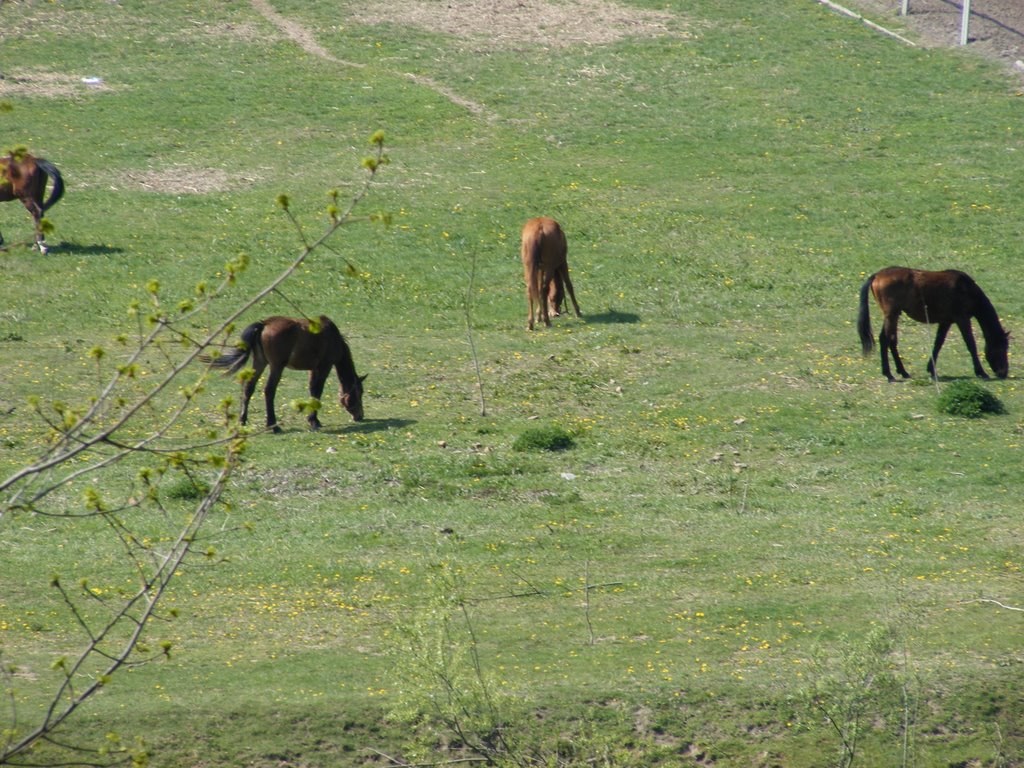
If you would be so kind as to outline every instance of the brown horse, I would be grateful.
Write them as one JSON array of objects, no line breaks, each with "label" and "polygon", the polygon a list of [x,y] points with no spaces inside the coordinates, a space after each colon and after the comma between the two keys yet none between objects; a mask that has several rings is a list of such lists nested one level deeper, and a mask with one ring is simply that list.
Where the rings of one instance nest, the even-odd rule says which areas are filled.
[{"label": "brown horse", "polygon": [[535,319],[551,326],[550,315],[557,314],[562,300],[561,291],[567,289],[577,317],[581,315],[567,267],[567,241],[559,224],[551,218],[539,217],[528,220],[522,230],[521,252],[528,303],[528,330],[534,330]]},{"label": "brown horse", "polygon": [[[281,431],[275,416],[274,400],[278,384],[285,368],[310,371],[309,390],[311,397],[319,400],[331,368],[335,369],[340,383],[339,402],[357,422],[364,417],[362,401],[364,376],[357,376],[349,347],[335,324],[328,317],[320,316],[317,328],[312,328],[309,319],[274,316],[248,326],[241,332],[241,347],[215,359],[204,357],[213,367],[226,369],[226,373],[238,372],[252,355],[254,374],[243,381],[243,403],[240,419],[242,425],[247,424],[249,403],[261,374],[269,365],[270,371],[264,391],[268,427],[276,433]],[[315,410],[308,416],[310,430],[318,430],[321,425]]]},{"label": "brown horse", "polygon": [[[48,252],[44,237],[42,221],[43,214],[61,199],[64,192],[63,179],[58,169],[49,161],[21,152],[13,152],[8,155],[0,158],[0,202],[16,200],[20,200],[32,216],[35,224],[35,244],[43,255]],[[43,202],[48,178],[52,183],[50,197]],[[0,246],[4,243],[0,234]]]},{"label": "brown horse", "polygon": [[868,277],[860,290],[860,307],[857,327],[865,356],[873,349],[868,302],[868,292],[873,294],[885,318],[879,337],[882,372],[890,381],[894,381],[888,358],[889,351],[902,378],[909,378],[898,353],[897,322],[902,311],[917,322],[938,324],[935,341],[927,368],[930,375],[936,377],[935,364],[950,327],[956,324],[972,357],[975,374],[983,379],[988,377],[980,362],[971,324],[972,317],[977,319],[985,340],[985,358],[999,379],[1008,376],[1008,356],[1009,334],[1003,329],[993,305],[982,290],[969,275],[956,270],[928,271],[890,266]]}]

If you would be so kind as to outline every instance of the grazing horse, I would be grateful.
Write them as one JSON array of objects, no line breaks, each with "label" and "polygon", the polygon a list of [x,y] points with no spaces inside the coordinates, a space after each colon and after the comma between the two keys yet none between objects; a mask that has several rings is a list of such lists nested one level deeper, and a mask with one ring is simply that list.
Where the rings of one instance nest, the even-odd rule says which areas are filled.
[{"label": "grazing horse", "polygon": [[567,267],[567,241],[559,224],[551,218],[539,217],[528,220],[522,230],[521,252],[528,303],[528,330],[534,330],[535,319],[550,327],[550,314],[558,315],[558,308],[561,303],[563,286],[567,290],[577,317],[581,315]]},{"label": "grazing horse", "polygon": [[[45,243],[41,219],[44,213],[61,199],[64,192],[63,179],[58,169],[50,162],[42,158],[38,158],[26,153],[13,152],[8,155],[0,158],[0,202],[19,199],[32,216],[35,224],[35,244],[43,255],[49,250]],[[43,202],[48,178],[52,183],[50,197]],[[0,246],[4,243],[0,234]]]},{"label": "grazing horse", "polygon": [[971,324],[972,317],[977,319],[985,340],[985,358],[999,379],[1008,376],[1008,356],[1009,334],[1003,329],[993,305],[982,290],[969,275],[956,270],[928,271],[890,266],[868,277],[860,290],[860,307],[857,326],[865,356],[873,349],[867,294],[872,293],[882,311],[884,319],[879,338],[882,372],[890,381],[896,380],[891,372],[888,357],[890,351],[898,373],[904,378],[909,378],[898,353],[897,322],[902,311],[917,322],[938,324],[935,341],[927,368],[930,375],[936,377],[935,364],[950,327],[956,324],[972,357],[975,375],[982,378],[988,377],[980,362]]},{"label": "grazing horse", "polygon": [[[241,332],[241,347],[214,359],[204,356],[203,360],[230,373],[240,371],[251,355],[254,374],[243,381],[243,403],[240,419],[242,425],[247,424],[249,403],[262,373],[269,364],[270,372],[264,390],[267,424],[276,434],[280,432],[274,409],[274,400],[278,384],[285,368],[310,371],[309,390],[311,397],[319,400],[331,368],[335,369],[340,383],[339,401],[355,421],[361,421],[364,415],[362,401],[364,376],[357,376],[350,349],[336,326],[328,317],[320,316],[317,328],[313,328],[309,319],[275,316],[251,324]],[[310,430],[318,430],[321,425],[315,410],[308,416]]]}]

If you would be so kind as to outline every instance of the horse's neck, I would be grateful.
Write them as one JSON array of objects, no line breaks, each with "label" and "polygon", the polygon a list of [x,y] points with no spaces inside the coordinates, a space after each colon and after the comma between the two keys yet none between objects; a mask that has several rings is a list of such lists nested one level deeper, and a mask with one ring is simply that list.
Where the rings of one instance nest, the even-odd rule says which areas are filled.
[{"label": "horse's neck", "polygon": [[1004,336],[1005,332],[1001,325],[997,312],[988,297],[978,287],[976,299],[976,309],[975,316],[986,339],[992,336]]},{"label": "horse's neck", "polygon": [[343,342],[338,361],[336,365],[340,381],[345,391],[348,392],[353,390],[357,383],[358,378],[350,351]]}]

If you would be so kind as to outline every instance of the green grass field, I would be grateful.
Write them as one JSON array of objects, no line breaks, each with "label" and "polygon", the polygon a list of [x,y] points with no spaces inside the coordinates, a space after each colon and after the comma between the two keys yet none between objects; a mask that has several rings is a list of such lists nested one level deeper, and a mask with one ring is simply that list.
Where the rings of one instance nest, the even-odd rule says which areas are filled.
[{"label": "green grass field", "polygon": [[[1022,605],[1020,497],[1024,402],[1013,341],[1010,378],[983,383],[1008,413],[972,420],[939,412],[941,390],[973,373],[963,342],[951,333],[934,384],[924,373],[933,330],[906,320],[900,349],[914,380],[887,384],[876,356],[862,357],[855,327],[858,291],[867,275],[890,264],[968,271],[985,290],[1011,333],[1024,326],[1019,272],[1024,148],[1020,79],[962,51],[910,48],[807,0],[578,3],[417,3],[28,0],[0,4],[0,143],[27,146],[61,168],[69,191],[51,212],[50,255],[30,250],[31,220],[17,202],[1,205],[0,474],[6,478],[42,452],[53,436],[28,401],[85,403],[102,388],[135,325],[127,310],[154,279],[172,307],[244,253],[251,263],[233,288],[191,322],[197,333],[213,327],[302,252],[297,230],[274,201],[283,192],[307,235],[324,231],[329,190],[357,194],[372,133],[383,129],[389,158],[356,215],[387,212],[391,224],[352,221],[242,321],[278,314],[328,314],[344,332],[367,385],[366,420],[355,425],[327,386],[317,435],[287,405],[305,396],[305,373],[287,372],[277,396],[284,435],[254,435],[204,538],[218,555],[189,561],[175,579],[147,642],[174,644],[170,658],[124,670],[79,712],[61,737],[80,745],[144,743],[153,766],[437,765],[489,744],[508,766],[1024,766],[1021,621]],[[83,634],[50,584],[87,582],[92,614],[135,586],[116,539],[103,521],[9,511],[0,520],[0,660],[15,670],[1,681],[0,736],[37,720]],[[569,237],[569,263],[583,313],[529,333],[518,245],[522,222],[536,214],[557,217]],[[190,487],[164,487],[165,515],[133,522],[159,546],[191,508]],[[187,429],[211,423],[238,383],[216,377],[187,412]],[[523,433],[552,425],[573,438],[567,451],[516,450]],[[113,495],[132,493],[137,463],[96,480]],[[141,436],[160,422],[162,404],[142,412],[130,427]],[[52,763],[64,754],[44,745],[32,759]],[[81,497],[68,490],[62,509],[78,511]],[[90,348],[111,350],[98,370]]]}]

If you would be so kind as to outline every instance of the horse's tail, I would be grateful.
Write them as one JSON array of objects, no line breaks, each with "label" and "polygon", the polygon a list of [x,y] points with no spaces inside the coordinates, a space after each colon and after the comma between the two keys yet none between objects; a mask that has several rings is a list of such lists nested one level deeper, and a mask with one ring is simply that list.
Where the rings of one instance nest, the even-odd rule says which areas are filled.
[{"label": "horse's tail", "polygon": [[44,212],[54,205],[62,198],[65,189],[63,179],[61,174],[57,167],[47,160],[40,158],[35,159],[36,164],[49,178],[51,182],[51,191],[48,199],[42,204],[41,209]]},{"label": "horse's tail", "polygon": [[863,284],[860,291],[860,300],[857,327],[861,342],[864,356],[871,353],[874,347],[874,340],[870,323],[869,295],[875,275],[873,273]]},{"label": "horse's tail", "polygon": [[215,368],[225,369],[225,374],[235,373],[242,369],[247,362],[253,350],[259,342],[264,326],[264,322],[260,321],[251,324],[244,329],[241,334],[241,345],[235,349],[214,359],[206,357],[202,358]]}]

